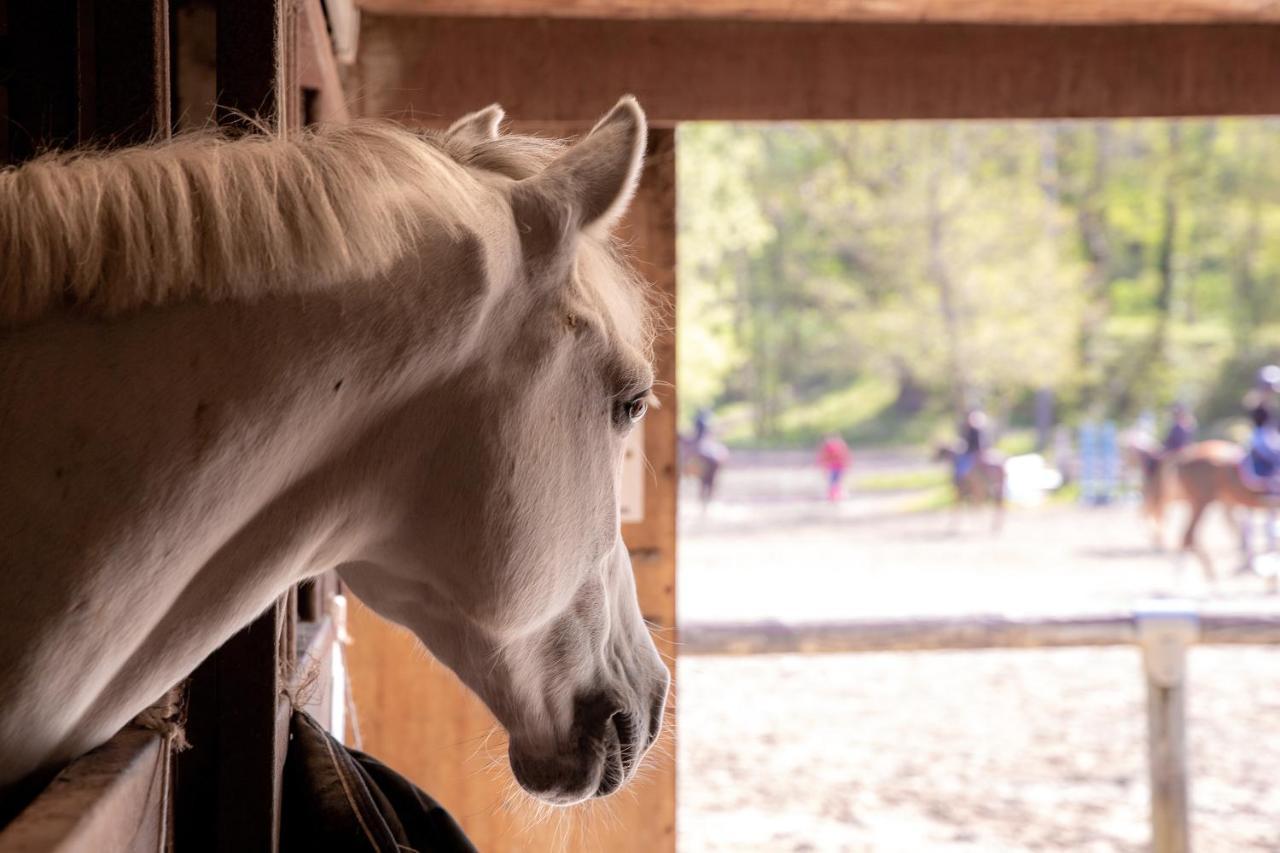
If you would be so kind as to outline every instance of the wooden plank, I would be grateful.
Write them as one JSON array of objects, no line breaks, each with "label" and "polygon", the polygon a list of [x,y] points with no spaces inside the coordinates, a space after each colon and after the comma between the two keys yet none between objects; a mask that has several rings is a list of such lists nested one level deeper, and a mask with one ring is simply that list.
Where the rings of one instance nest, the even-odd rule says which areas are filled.
[{"label": "wooden plank", "polygon": [[183,852],[277,849],[280,822],[281,770],[287,748],[288,703],[279,678],[282,662],[294,659],[288,643],[289,602],[286,596],[207,659],[194,674],[189,688],[187,738],[192,748],[178,755],[175,765],[176,798],[175,844]]},{"label": "wooden plank", "polygon": [[220,124],[238,126],[244,124],[241,114],[266,119],[287,130],[298,126],[299,107],[296,83],[296,55],[293,50],[296,25],[296,5],[288,0],[217,0],[216,25],[216,82],[218,97],[218,120]]},{"label": "wooden plank", "polygon": [[626,851],[675,851],[676,836],[676,732],[673,712],[676,690],[677,615],[675,590],[676,572],[677,503],[679,486],[675,323],[672,314],[676,301],[676,218],[677,204],[675,131],[669,128],[650,128],[644,173],[621,233],[631,250],[636,270],[649,285],[654,303],[662,313],[654,346],[655,390],[660,406],[651,408],[644,421],[645,455],[652,477],[645,485],[644,517],[640,523],[624,524],[621,532],[630,552],[640,606],[659,651],[673,675],[666,724],[647,761],[644,783],[634,783],[635,795],[622,797],[612,810],[617,823],[603,822],[597,831],[609,841],[598,849]]},{"label": "wooden plank", "polygon": [[57,775],[41,795],[0,832],[0,851],[7,853],[70,853],[84,851],[136,851],[150,853],[168,848],[160,843],[166,835],[169,748],[162,737],[154,732],[129,726],[103,745],[76,760]]},{"label": "wooden plank", "polygon": [[[1024,617],[976,614],[952,617],[798,623],[767,622],[682,624],[680,655],[810,654],[820,653],[889,652],[1011,648],[1039,648],[1130,645],[1138,640],[1132,613],[1116,613],[1047,617]],[[1280,644],[1280,614],[1209,614],[1201,616],[1199,644]]]},{"label": "wooden plank", "polygon": [[[415,638],[357,604],[350,612],[352,644],[347,650],[352,689],[364,747],[413,779],[452,812],[479,849],[486,851],[575,850],[620,853],[661,853],[675,849],[675,734],[669,725],[649,760],[649,769],[623,794],[610,800],[605,808],[578,809],[562,820],[540,821],[540,811],[519,796],[510,796],[512,781],[507,767],[505,738],[481,703],[444,667],[423,655]],[[667,661],[673,661],[675,645],[675,513],[676,508],[675,419],[675,339],[670,324],[665,324],[655,350],[657,374],[662,408],[652,409],[645,421],[646,448],[655,476],[647,485],[644,523],[624,526],[623,537],[631,550],[641,610],[656,627],[655,638]],[[675,305],[675,168],[673,131],[652,131],[646,173],[623,229],[631,244],[639,272],[653,284],[658,300]]]},{"label": "wooden plank", "polygon": [[770,23],[755,22],[393,18],[365,15],[354,90],[361,93],[363,111],[370,115],[407,115],[442,123],[486,103],[499,102],[516,118],[567,122],[592,121],[626,92],[636,95],[654,124],[691,120],[804,120],[1116,117],[1280,114],[1280,25],[1105,26],[1039,26]]},{"label": "wooden plank", "polygon": [[[176,763],[176,847],[184,851],[278,850],[283,762],[287,751],[290,706],[286,682],[296,657],[297,592],[292,590],[201,664],[191,680],[187,734],[192,747]],[[255,117],[283,134],[297,126],[296,72],[293,54],[294,4],[288,0],[216,0],[216,76],[219,124],[254,129],[243,116]]]},{"label": "wooden plank", "polygon": [[670,19],[701,18],[790,21],[965,22],[1010,23],[1137,23],[1280,22],[1280,6],[1265,0],[1025,0],[783,0],[360,0],[360,6],[371,12],[385,14],[496,17],[554,17],[612,19]]},{"label": "wooden plank", "polygon": [[1147,679],[1148,758],[1150,771],[1152,842],[1152,853],[1187,853],[1190,849],[1190,808],[1186,748],[1186,723],[1185,719],[1186,687],[1184,682],[1166,686]]},{"label": "wooden plank", "polygon": [[137,143],[168,134],[170,128],[169,47],[168,0],[119,0],[109,3],[86,0],[80,4],[79,62],[80,66],[79,140],[119,145]]},{"label": "wooden plank", "polygon": [[1186,747],[1186,724],[1187,654],[1189,647],[1201,638],[1200,618],[1195,605],[1188,601],[1166,599],[1141,603],[1134,613],[1138,640],[1142,651],[1147,697],[1149,775],[1153,853],[1187,853],[1190,849],[1190,797]]},{"label": "wooden plank", "polygon": [[76,0],[44,0],[40,2],[16,2],[9,5],[7,33],[11,75],[8,82],[6,123],[8,140],[7,163],[22,162],[42,150],[72,145],[77,139],[77,48],[78,16]]},{"label": "wooden plank", "polygon": [[348,122],[350,117],[324,12],[320,0],[301,0],[298,27],[298,80],[304,92],[305,122]]}]

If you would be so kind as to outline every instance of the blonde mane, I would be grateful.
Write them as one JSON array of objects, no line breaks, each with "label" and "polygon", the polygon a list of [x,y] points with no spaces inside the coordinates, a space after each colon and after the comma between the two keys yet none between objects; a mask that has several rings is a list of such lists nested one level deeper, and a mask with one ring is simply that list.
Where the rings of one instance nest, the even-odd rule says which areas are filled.
[{"label": "blonde mane", "polygon": [[[388,122],[367,121],[309,130],[285,139],[263,133],[232,138],[211,132],[182,135],[170,141],[120,150],[49,153],[21,166],[0,171],[0,327],[33,322],[61,309],[108,318],[145,307],[184,301],[251,300],[274,294],[314,290],[376,277],[407,254],[428,222],[446,230],[469,217],[479,188],[467,169],[493,171],[517,180],[536,174],[565,149],[560,141],[513,135],[471,145],[441,134],[414,131]],[[618,258],[612,244],[584,236],[581,257],[593,300],[628,338],[648,340],[648,306],[627,265]]]},{"label": "blonde mane", "polygon": [[436,146],[408,130],[384,123],[360,123],[306,132],[286,140],[261,133],[233,139],[217,133],[196,133],[166,142],[120,150],[51,153],[0,173],[0,324],[29,323],[64,305],[90,315],[113,316],[141,307],[185,300],[244,300],[289,290],[314,289],[378,275],[402,256],[428,217],[448,227],[466,212],[475,184]]}]

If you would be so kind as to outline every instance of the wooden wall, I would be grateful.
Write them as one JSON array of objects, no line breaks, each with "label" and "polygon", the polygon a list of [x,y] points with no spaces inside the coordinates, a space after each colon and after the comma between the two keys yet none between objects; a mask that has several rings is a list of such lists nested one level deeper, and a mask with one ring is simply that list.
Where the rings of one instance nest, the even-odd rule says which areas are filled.
[{"label": "wooden wall", "polygon": [[[675,749],[673,729],[669,724],[650,756],[644,778],[609,800],[549,815],[531,806],[523,794],[516,795],[506,760],[506,740],[485,708],[445,668],[427,656],[408,632],[392,626],[357,604],[351,612],[348,666],[364,749],[410,777],[452,812],[479,849],[488,852],[569,850],[652,853],[675,850]],[[655,352],[660,408],[652,408],[645,422],[645,447],[654,474],[646,484],[644,522],[624,526],[623,535],[631,553],[642,611],[655,628],[655,639],[670,664],[674,665],[675,617],[676,431],[675,348],[672,324],[666,322]],[[647,168],[623,231],[633,246],[638,268],[665,306],[675,305],[675,153],[673,130],[651,131]]]},{"label": "wooden wall", "polygon": [[1273,24],[1074,26],[955,24],[894,24],[669,20],[620,21],[556,19],[388,18],[365,15],[356,88],[370,114],[457,115],[497,100],[514,116],[551,121],[579,121],[596,117],[623,93],[635,94],[654,124],[693,120],[809,120],[1104,117],[1280,113],[1280,26]]}]

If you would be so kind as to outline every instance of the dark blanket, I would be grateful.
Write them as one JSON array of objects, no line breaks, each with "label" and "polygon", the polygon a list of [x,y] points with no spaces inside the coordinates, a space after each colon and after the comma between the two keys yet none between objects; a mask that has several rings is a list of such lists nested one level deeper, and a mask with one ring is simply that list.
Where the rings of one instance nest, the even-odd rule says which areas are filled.
[{"label": "dark blanket", "polygon": [[291,736],[284,770],[281,853],[325,851],[374,851],[378,853],[475,853],[475,849],[448,813],[412,783],[372,757],[344,747],[307,714],[295,710],[291,722]]}]

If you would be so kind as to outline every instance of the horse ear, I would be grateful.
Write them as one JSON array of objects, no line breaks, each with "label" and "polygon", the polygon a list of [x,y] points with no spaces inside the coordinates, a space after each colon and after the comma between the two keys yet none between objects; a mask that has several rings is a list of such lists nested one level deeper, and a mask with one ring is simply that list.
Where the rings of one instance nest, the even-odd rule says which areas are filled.
[{"label": "horse ear", "polygon": [[497,104],[492,105],[466,115],[454,122],[446,132],[446,136],[472,145],[497,139],[499,135],[499,127],[505,115],[503,108]]},{"label": "horse ear", "polygon": [[605,234],[625,212],[640,178],[647,135],[646,119],[636,100],[626,95],[584,138],[570,147],[539,174],[520,182],[516,192],[517,208],[520,201],[531,202],[542,209],[557,208],[568,217],[556,217],[571,230],[588,230]]}]

